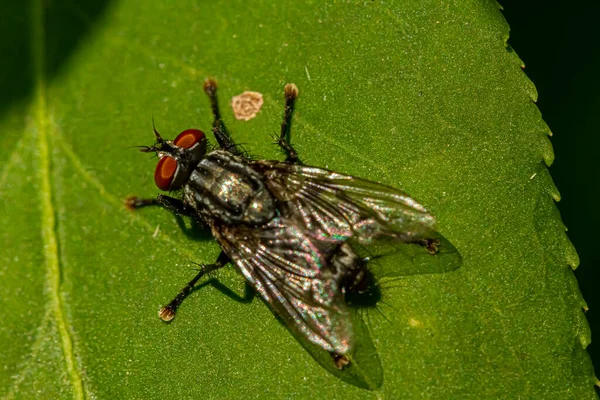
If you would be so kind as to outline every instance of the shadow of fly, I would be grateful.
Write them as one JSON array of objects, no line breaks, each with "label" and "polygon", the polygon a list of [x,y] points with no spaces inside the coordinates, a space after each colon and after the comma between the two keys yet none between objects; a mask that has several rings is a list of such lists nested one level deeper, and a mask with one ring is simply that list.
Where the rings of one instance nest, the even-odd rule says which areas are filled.
[{"label": "shadow of fly", "polygon": [[368,291],[373,280],[368,265],[372,258],[359,255],[357,248],[379,243],[413,244],[431,254],[436,254],[445,243],[455,252],[451,245],[435,231],[435,220],[425,207],[400,190],[363,179],[303,164],[289,141],[289,132],[298,89],[294,84],[284,85],[285,107],[281,130],[276,142],[286,155],[285,161],[253,159],[233,141],[221,118],[216,97],[217,83],[210,78],[204,82],[204,91],[209,97],[214,118],[212,130],[218,146],[208,149],[206,135],[196,128],[182,131],[174,140],[166,140],[154,129],[156,140],[154,146],[141,148],[142,152],[156,153],[159,159],[154,175],[155,182],[160,190],[178,193],[178,198],[162,195],[154,199],[127,198],[126,205],[130,208],[159,205],[179,215],[188,216],[209,227],[222,250],[214,263],[201,265],[197,274],[172,301],[159,311],[161,320],[168,321],[174,318],[177,309],[202,276],[232,263],[293,334],[307,347],[322,349],[331,355],[331,366],[338,371],[351,366],[357,342],[349,299]]}]

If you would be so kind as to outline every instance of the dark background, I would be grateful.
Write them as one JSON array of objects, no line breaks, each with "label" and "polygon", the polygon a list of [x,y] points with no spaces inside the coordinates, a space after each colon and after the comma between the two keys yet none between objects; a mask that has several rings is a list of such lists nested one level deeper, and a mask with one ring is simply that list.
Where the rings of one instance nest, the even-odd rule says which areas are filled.
[{"label": "dark background", "polygon": [[538,107],[553,133],[552,141],[556,158],[550,170],[552,177],[563,198],[558,204],[563,221],[569,230],[568,235],[578,252],[581,262],[575,273],[589,310],[586,314],[592,330],[592,344],[587,348],[595,365],[600,365],[600,297],[597,293],[600,256],[600,241],[597,228],[600,224],[599,195],[600,165],[597,158],[600,148],[600,46],[600,2],[596,0],[580,0],[565,2],[534,0],[499,0],[504,8],[503,12],[511,28],[509,43],[526,65],[525,72],[536,86],[539,94]]}]

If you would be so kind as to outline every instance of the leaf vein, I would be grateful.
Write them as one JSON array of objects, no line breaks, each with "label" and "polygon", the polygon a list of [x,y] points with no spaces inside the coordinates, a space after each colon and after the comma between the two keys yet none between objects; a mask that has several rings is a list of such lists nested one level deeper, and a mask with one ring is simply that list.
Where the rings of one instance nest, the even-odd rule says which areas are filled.
[{"label": "leaf vein", "polygon": [[68,328],[64,310],[64,299],[60,292],[61,288],[61,271],[58,250],[55,211],[52,196],[52,186],[50,172],[51,165],[49,143],[47,99],[44,54],[45,31],[44,20],[44,0],[37,0],[32,7],[32,35],[31,48],[35,74],[35,95],[32,108],[34,132],[37,133],[37,138],[40,166],[39,171],[41,202],[41,233],[44,246],[44,257],[46,261],[48,283],[49,305],[55,316],[68,375],[70,379],[75,399],[84,399],[83,385],[80,373],[77,369],[73,349],[73,342]]}]

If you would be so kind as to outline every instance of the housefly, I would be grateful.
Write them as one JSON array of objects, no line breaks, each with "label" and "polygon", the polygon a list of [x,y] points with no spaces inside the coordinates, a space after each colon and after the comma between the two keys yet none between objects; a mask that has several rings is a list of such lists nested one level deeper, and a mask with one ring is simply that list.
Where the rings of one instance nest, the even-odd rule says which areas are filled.
[{"label": "housefly", "polygon": [[284,118],[276,142],[286,155],[285,161],[253,159],[232,140],[221,118],[216,95],[217,83],[210,78],[204,82],[204,91],[209,97],[214,118],[212,130],[218,146],[210,147],[204,133],[197,129],[186,129],[173,140],[165,140],[154,127],[156,141],[153,146],[140,148],[142,152],[157,153],[159,160],[153,176],[159,190],[179,193],[178,197],[160,195],[154,199],[127,198],[129,208],[159,205],[179,215],[192,217],[208,226],[222,250],[214,263],[201,266],[199,272],[159,314],[162,320],[169,321],[173,318],[178,307],[201,277],[231,263],[293,333],[302,341],[330,353],[334,368],[342,369],[351,362],[356,344],[349,298],[367,291],[373,279],[368,267],[371,258],[359,255],[358,248],[377,243],[411,243],[431,254],[436,254],[442,237],[434,231],[435,219],[426,208],[400,190],[363,179],[303,164],[288,139],[291,121],[298,90],[295,84],[286,84]]}]

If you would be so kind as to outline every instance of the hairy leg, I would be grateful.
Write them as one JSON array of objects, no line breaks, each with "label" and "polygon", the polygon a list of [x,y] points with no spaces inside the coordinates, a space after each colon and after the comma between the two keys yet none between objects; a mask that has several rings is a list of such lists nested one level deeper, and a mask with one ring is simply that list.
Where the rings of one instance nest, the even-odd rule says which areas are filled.
[{"label": "hairy leg", "polygon": [[223,267],[230,261],[227,255],[223,252],[221,252],[214,264],[202,265],[198,273],[179,293],[173,300],[159,311],[159,316],[163,321],[167,322],[173,319],[178,308],[183,301],[193,289],[198,280],[207,274]]},{"label": "hairy leg", "polygon": [[281,131],[277,143],[285,152],[287,154],[286,161],[290,163],[300,163],[297,153],[290,143],[289,138],[294,107],[298,94],[298,89],[296,85],[292,83],[289,83],[284,86],[285,103],[284,117],[281,126]]},{"label": "hairy leg", "polygon": [[214,119],[212,127],[213,133],[218,143],[221,148],[237,155],[241,155],[241,153],[233,140],[230,136],[222,120],[219,109],[216,92],[217,92],[217,84],[215,80],[209,78],[204,81],[203,89],[209,98]]},{"label": "hairy leg", "polygon": [[126,208],[133,210],[148,206],[160,206],[178,215],[189,216],[191,217],[196,216],[196,211],[187,205],[181,200],[160,194],[155,198],[140,198],[136,196],[130,196],[126,198],[125,203]]}]

